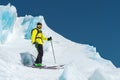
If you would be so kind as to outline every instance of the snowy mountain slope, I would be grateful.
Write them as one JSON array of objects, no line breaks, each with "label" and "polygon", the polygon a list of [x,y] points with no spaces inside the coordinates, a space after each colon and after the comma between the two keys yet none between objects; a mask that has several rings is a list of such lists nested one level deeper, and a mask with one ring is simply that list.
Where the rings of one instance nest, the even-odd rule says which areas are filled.
[{"label": "snowy mountain slope", "polygon": [[[12,23],[6,28],[0,27],[1,34],[0,35],[0,39],[2,44],[0,44],[0,80],[41,80],[39,79],[46,80],[120,80],[120,69],[115,67],[111,62],[111,61],[101,58],[98,52],[96,52],[96,48],[92,46],[84,44],[79,44],[71,41],[58,34],[54,31],[49,28],[46,24],[44,19],[43,16],[34,17],[27,15],[24,17],[20,17],[12,16],[7,19],[9,24],[10,23]],[[26,53],[34,55],[35,57],[37,56],[37,52],[34,46],[34,45],[31,44],[30,37],[30,33],[31,31],[35,26],[37,22],[41,22],[43,25],[43,32],[47,37],[52,36],[53,38],[53,45],[54,47],[57,64],[66,64],[65,69],[57,70],[47,70],[41,69],[41,70],[28,67],[24,66],[21,59],[20,53]],[[52,54],[52,50],[50,42],[45,42],[44,45],[44,51],[43,64],[48,65],[53,65],[54,63],[53,55]],[[9,5],[0,7],[0,25],[2,25],[4,20],[3,18],[7,16],[9,16],[13,14],[13,13],[17,15],[15,7],[14,7],[9,4]],[[5,31],[7,30],[8,31],[7,35],[5,35]],[[6,12],[9,11],[9,14],[5,14],[3,13]],[[9,20],[13,20],[12,22],[9,22]],[[3,38],[1,37],[5,37],[4,40],[2,40]],[[7,11],[6,9],[7,6]]]}]

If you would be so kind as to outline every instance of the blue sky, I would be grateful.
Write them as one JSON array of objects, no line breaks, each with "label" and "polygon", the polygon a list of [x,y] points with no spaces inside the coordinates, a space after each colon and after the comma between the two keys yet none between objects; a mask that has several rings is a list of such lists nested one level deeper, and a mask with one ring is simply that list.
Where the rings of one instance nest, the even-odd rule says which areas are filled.
[{"label": "blue sky", "polygon": [[67,38],[75,42],[81,43],[84,44],[89,44],[96,47],[98,52],[100,53],[100,55],[106,59],[110,60],[118,67],[120,67],[120,48],[119,50],[120,42],[120,35],[119,37],[120,31],[120,1],[118,0],[0,0],[0,4],[5,5],[9,3],[10,3],[16,7],[17,8],[18,16],[25,16],[26,14],[34,16],[38,16],[40,15],[44,16],[45,20],[47,24],[51,28],[55,31]]}]

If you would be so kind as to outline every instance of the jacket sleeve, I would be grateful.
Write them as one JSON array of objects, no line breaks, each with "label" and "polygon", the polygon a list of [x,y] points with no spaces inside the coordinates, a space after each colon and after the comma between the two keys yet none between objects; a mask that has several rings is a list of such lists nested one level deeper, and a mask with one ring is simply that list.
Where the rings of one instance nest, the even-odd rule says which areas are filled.
[{"label": "jacket sleeve", "polygon": [[31,40],[33,44],[35,41],[35,39],[37,34],[37,30],[36,29],[32,31],[32,33]]},{"label": "jacket sleeve", "polygon": [[48,38],[44,36],[43,32],[42,34],[42,40],[48,40]]}]

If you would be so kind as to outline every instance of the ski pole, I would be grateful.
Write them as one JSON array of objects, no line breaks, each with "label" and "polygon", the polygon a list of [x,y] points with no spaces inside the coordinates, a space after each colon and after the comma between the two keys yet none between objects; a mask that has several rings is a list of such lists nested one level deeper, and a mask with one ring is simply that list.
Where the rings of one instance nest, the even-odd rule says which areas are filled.
[{"label": "ski pole", "polygon": [[56,63],[55,53],[54,50],[52,40],[50,41],[51,43],[52,49],[54,60],[55,65]]}]

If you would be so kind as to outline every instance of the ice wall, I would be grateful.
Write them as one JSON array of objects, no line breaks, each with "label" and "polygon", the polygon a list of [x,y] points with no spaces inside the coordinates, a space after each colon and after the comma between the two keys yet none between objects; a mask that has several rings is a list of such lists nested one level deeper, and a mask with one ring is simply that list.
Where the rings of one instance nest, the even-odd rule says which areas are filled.
[{"label": "ice wall", "polygon": [[18,27],[13,25],[15,24],[15,23],[19,25],[20,25],[21,28],[23,28],[24,36],[25,39],[30,39],[31,34],[31,30],[36,27],[36,23],[39,22],[41,22],[42,21],[40,17],[40,16],[35,17],[28,15],[27,15],[24,17],[23,18],[21,22],[18,22],[16,23],[18,17],[17,16],[16,8],[15,7],[10,5],[9,3],[7,6],[0,5],[0,44],[2,44],[6,41],[9,34],[12,33],[14,27]]},{"label": "ice wall", "polygon": [[15,7],[10,5],[9,3],[7,6],[2,6],[1,4],[0,9],[0,43],[4,43],[6,41],[7,37],[8,36],[10,32],[12,32],[13,27],[16,20],[17,15],[16,10],[16,8]]},{"label": "ice wall", "polygon": [[39,22],[41,22],[41,19],[39,17],[25,16],[21,24],[24,28],[24,30],[25,36],[24,34],[25,38],[26,39],[30,39],[31,34],[31,30],[36,27],[36,23]]}]

